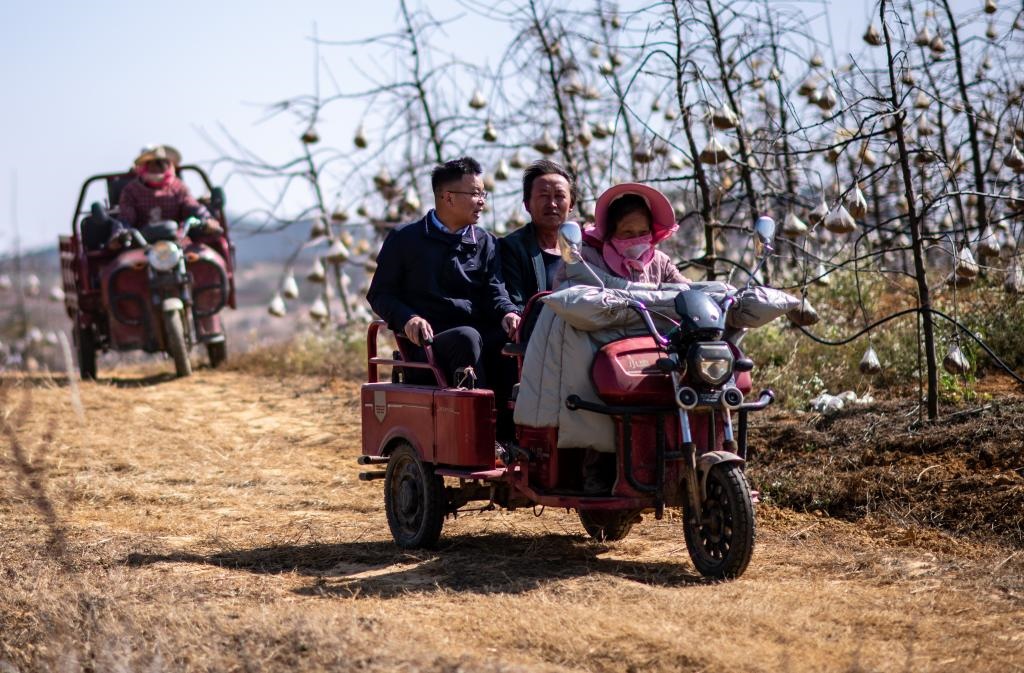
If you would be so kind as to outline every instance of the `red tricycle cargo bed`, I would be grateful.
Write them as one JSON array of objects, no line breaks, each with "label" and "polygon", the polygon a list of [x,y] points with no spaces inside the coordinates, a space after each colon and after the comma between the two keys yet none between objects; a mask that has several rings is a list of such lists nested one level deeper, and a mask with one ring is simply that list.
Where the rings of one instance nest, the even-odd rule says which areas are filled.
[{"label": "red tricycle cargo bed", "polygon": [[493,467],[495,456],[495,420],[493,392],[489,390],[440,389],[431,387],[388,383],[369,383],[362,386],[361,395],[363,438],[363,455],[377,456],[389,451],[392,440],[403,438],[413,444],[422,459],[436,464],[467,467]]}]

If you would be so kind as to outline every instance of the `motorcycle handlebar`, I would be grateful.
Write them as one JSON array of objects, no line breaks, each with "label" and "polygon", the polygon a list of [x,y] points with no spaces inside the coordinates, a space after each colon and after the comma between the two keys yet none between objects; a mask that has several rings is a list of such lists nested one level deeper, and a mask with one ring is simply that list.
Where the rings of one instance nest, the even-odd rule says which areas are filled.
[{"label": "motorcycle handlebar", "polygon": [[659,333],[654,323],[646,306],[641,301],[630,299],[626,303],[627,306],[637,312],[642,319],[646,328],[656,343],[663,347],[668,345],[669,341]]},{"label": "motorcycle handlebar", "polygon": [[774,392],[770,389],[765,389],[760,392],[759,399],[755,402],[745,403],[736,408],[740,411],[756,411],[761,410],[772,404],[775,398]]}]

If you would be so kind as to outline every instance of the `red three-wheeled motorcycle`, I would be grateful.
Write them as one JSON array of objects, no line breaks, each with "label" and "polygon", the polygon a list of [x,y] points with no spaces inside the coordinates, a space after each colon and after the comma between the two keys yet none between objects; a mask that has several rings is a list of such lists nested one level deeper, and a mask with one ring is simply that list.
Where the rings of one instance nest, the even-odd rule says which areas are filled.
[{"label": "red three-wheeled motorcycle", "polygon": [[97,201],[87,211],[83,207],[91,186],[106,185],[107,204],[117,204],[121,189],[136,176],[132,173],[103,174],[90,177],[83,183],[73,217],[71,235],[58,238],[66,308],[72,321],[81,377],[96,378],[98,352],[106,350],[164,352],[172,357],[178,377],[191,374],[190,349],[196,344],[204,344],[212,367],[218,366],[227,358],[226,336],[219,313],[226,305],[235,308],[234,251],[225,214],[223,190],[213,186],[203,169],[187,164],[178,168],[179,175],[199,177],[209,194],[200,200],[221,224],[222,231],[206,234],[198,221],[154,223],[127,233],[119,246],[110,245],[110,217],[117,217],[116,207],[109,210]]},{"label": "red three-wheeled motorcycle", "polygon": [[[748,402],[753,364],[739,349],[738,339],[724,340],[726,315],[734,296],[717,301],[699,290],[683,290],[675,298],[676,326],[661,335],[645,305],[636,300],[625,300],[647,328],[647,335],[629,337],[604,344],[589,365],[599,404],[570,395],[563,402],[573,413],[612,416],[616,435],[616,477],[609,494],[586,493],[581,480],[584,452],[558,446],[558,427],[516,427],[517,443],[505,456],[496,457],[494,396],[491,390],[452,388],[432,361],[416,363],[401,355],[403,343],[391,359],[377,356],[377,340],[383,321],[371,323],[368,333],[368,380],[361,390],[363,451],[359,463],[384,469],[362,472],[361,480],[384,480],[384,506],[395,543],[407,548],[428,547],[437,543],[445,518],[474,500],[510,509],[538,505],[576,509],[587,532],[599,541],[623,539],[645,511],[660,519],[666,507],[682,508],[684,541],[699,573],[711,578],[737,578],[749,564],[754,544],[754,498],[744,474],[748,412],[766,408],[774,400],[771,391],[762,391],[757,400]],[[560,247],[567,263],[579,263],[580,232],[576,223],[566,223],[560,232]],[[766,259],[774,236],[774,222],[762,217],[755,228]],[[403,381],[403,371],[430,370],[436,385],[414,385]],[[506,346],[507,354],[523,358],[523,343]],[[380,381],[380,366],[393,367],[392,381]]]}]

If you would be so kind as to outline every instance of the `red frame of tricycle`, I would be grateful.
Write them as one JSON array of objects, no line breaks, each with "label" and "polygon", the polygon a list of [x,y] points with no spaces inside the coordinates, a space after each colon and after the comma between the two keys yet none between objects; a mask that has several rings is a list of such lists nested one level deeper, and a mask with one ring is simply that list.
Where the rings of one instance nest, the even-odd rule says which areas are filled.
[{"label": "red frame of tricycle", "polygon": [[[531,461],[515,460],[507,467],[495,459],[495,413],[493,392],[483,389],[468,390],[379,381],[379,366],[433,369],[433,365],[378,356],[377,337],[385,322],[377,320],[369,325],[367,339],[368,379],[361,389],[363,439],[361,465],[384,465],[393,449],[404,441],[410,443],[423,463],[433,464],[435,474],[460,480],[461,489],[453,492],[453,509],[471,500],[486,500],[508,508],[536,505],[583,510],[654,510],[659,518],[665,506],[682,507],[685,498],[678,407],[652,404],[657,398],[674,402],[669,376],[658,377],[646,361],[659,350],[650,337],[635,337],[610,343],[598,354],[612,361],[622,351],[631,351],[630,361],[642,369],[648,390],[634,390],[644,405],[589,405],[614,418],[617,436],[617,478],[610,495],[590,495],[565,487],[579,471],[580,461],[567,460],[574,450],[557,448],[557,428],[516,427],[518,445],[531,453]],[[722,448],[722,419],[716,415],[690,412],[694,437],[707,437],[702,454],[719,452]],[[740,457],[745,457],[747,412],[765,407],[770,401],[763,392],[761,401],[744,404],[739,410],[737,441]],[[602,381],[601,367],[594,368],[595,387],[621,386],[621,382]],[[738,375],[736,384],[746,394],[750,389],[750,373],[744,372]],[[359,478],[366,480],[383,478],[383,472],[363,472]],[[605,368],[611,375],[622,376],[613,363]],[[586,409],[588,404],[577,400],[579,409]]]}]

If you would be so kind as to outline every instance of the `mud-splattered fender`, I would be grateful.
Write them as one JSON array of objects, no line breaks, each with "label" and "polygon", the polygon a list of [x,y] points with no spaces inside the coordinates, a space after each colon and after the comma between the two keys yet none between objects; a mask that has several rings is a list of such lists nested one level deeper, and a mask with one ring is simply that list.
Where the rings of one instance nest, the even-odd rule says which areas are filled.
[{"label": "mud-splattered fender", "polygon": [[713,466],[720,463],[734,463],[740,465],[745,464],[745,460],[736,454],[726,451],[717,450],[703,454],[698,457],[697,464],[698,475],[700,483],[702,500],[706,498],[706,482],[708,474]]}]

